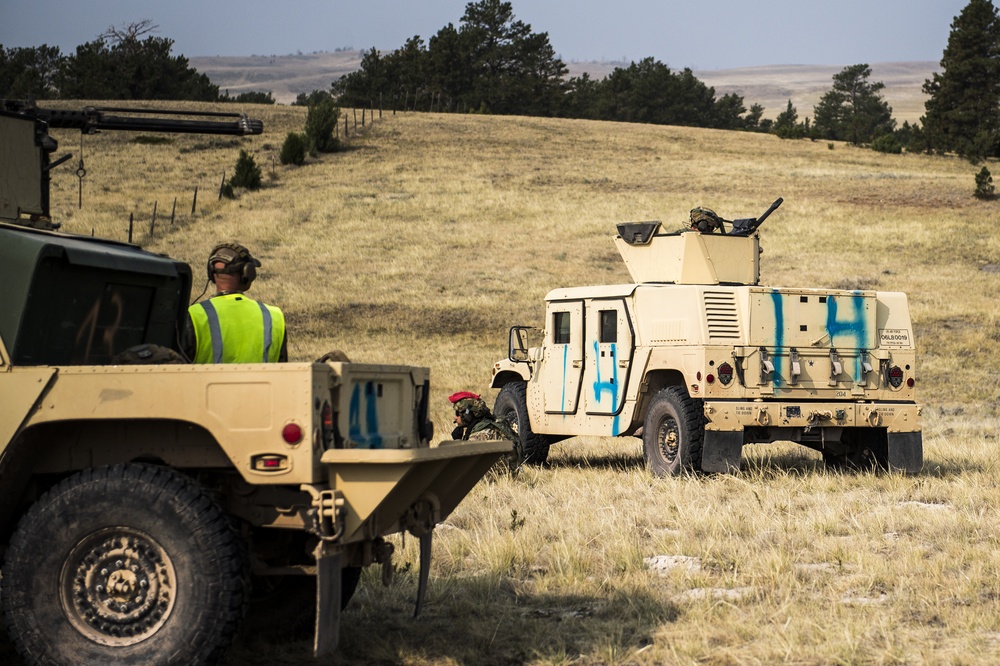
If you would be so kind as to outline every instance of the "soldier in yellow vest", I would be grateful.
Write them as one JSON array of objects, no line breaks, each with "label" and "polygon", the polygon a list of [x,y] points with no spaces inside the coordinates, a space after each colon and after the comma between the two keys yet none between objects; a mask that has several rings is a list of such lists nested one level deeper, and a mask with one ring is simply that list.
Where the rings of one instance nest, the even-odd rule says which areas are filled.
[{"label": "soldier in yellow vest", "polygon": [[210,298],[190,306],[188,323],[183,342],[184,351],[194,363],[250,363],[287,361],[287,344],[284,315],[278,307],[253,300],[244,294],[256,277],[256,269],[262,265],[245,247],[236,243],[225,243],[214,247],[207,262],[207,275],[218,291]]}]

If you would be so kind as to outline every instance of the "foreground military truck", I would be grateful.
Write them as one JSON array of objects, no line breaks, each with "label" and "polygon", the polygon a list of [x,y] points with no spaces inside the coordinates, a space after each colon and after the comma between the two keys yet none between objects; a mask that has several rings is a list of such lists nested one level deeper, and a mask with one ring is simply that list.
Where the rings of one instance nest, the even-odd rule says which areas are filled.
[{"label": "foreground military truck", "polygon": [[[510,446],[499,441],[429,446],[433,428],[428,419],[429,372],[426,368],[331,361],[227,365],[173,363],[192,288],[190,266],[129,244],[26,227],[48,225],[48,186],[39,187],[36,178],[0,178],[0,487],[0,547],[3,559],[0,595],[5,623],[20,654],[29,663],[209,664],[220,659],[236,635],[253,590],[303,576],[314,579],[315,653],[326,654],[337,646],[340,612],[354,591],[362,567],[377,562],[390,574],[393,546],[385,537],[407,531],[419,538],[421,566],[416,598],[418,612],[426,587],[433,530]],[[48,153],[55,149],[44,115],[0,105],[0,150],[4,164],[49,170]]]},{"label": "foreground military truck", "polygon": [[827,465],[838,468],[877,468],[914,473],[922,468],[920,406],[915,402],[916,354],[906,295],[896,292],[770,287],[759,285],[759,225],[782,203],[780,198],[761,217],[733,220],[730,233],[662,232],[660,222],[620,224],[615,243],[633,279],[631,284],[557,289],[548,293],[541,344],[529,348],[532,327],[516,325],[510,329],[508,357],[495,363],[491,387],[500,389],[493,412],[517,429],[528,462],[544,463],[551,443],[577,435],[642,437],[646,466],[658,475],[674,475],[686,470],[725,472],[739,469],[743,444],[793,441],[821,452]]}]

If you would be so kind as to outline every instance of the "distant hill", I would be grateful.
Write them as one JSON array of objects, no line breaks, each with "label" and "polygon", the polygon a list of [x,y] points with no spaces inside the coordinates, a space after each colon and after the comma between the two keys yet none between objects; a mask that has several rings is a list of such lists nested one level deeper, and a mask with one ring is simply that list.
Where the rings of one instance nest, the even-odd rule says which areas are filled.
[{"label": "distant hill", "polygon": [[[233,57],[189,57],[191,65],[230,95],[248,91],[270,92],[277,101],[287,104],[293,102],[299,93],[328,89],[337,78],[360,68],[362,51],[338,51],[307,54]],[[719,95],[734,93],[742,95],[747,106],[757,102],[765,108],[765,117],[775,118],[791,100],[801,118],[810,117],[821,96],[832,87],[832,77],[848,65],[774,65],[734,69],[695,71],[695,75]],[[917,121],[924,112],[923,82],[940,69],[936,62],[896,62],[892,63],[869,63],[872,68],[871,82],[884,82],[883,96],[893,109],[894,117],[899,121]],[[622,62],[567,62],[570,76],[580,76],[585,72],[595,79],[602,79],[617,67],[629,66]]]},{"label": "distant hill", "polygon": [[233,96],[246,91],[270,92],[279,103],[291,104],[299,93],[308,93],[314,90],[328,90],[334,81],[344,75],[359,69],[362,55],[361,51],[338,51],[291,55],[211,57],[189,57],[190,65],[206,76],[223,91]]}]

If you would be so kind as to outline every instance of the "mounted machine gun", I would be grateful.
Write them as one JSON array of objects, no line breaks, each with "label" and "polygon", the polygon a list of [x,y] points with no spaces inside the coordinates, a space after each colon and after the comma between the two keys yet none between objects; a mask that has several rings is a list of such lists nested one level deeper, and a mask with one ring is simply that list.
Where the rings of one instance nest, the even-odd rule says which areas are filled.
[{"label": "mounted machine gun", "polygon": [[40,108],[31,102],[15,100],[0,100],[0,164],[7,174],[0,174],[0,221],[45,229],[56,229],[60,224],[52,222],[50,212],[50,171],[70,159],[72,154],[64,155],[52,161],[49,157],[58,150],[58,142],[48,134],[50,129],[79,129],[82,134],[94,134],[103,130],[229,135],[241,136],[262,134],[263,122],[239,113],[87,107],[77,110],[64,110]]}]

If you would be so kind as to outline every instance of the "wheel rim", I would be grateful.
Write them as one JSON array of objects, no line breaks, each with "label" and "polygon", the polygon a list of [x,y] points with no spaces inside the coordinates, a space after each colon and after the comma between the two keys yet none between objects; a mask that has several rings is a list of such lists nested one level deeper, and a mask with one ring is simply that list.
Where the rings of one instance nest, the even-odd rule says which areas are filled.
[{"label": "wheel rim", "polygon": [[501,416],[502,420],[508,425],[516,436],[520,436],[517,415],[516,411],[512,410]]},{"label": "wheel rim", "polygon": [[175,603],[177,586],[174,568],[167,552],[150,536],[140,531],[124,527],[115,527],[98,531],[80,540],[66,558],[60,578],[60,592],[62,605],[71,624],[85,637],[101,645],[124,646],[135,644],[155,634],[169,617]]},{"label": "wheel rim", "polygon": [[680,439],[678,426],[676,420],[668,415],[661,422],[657,431],[657,444],[661,453],[668,464],[673,464],[676,460],[678,455]]}]

